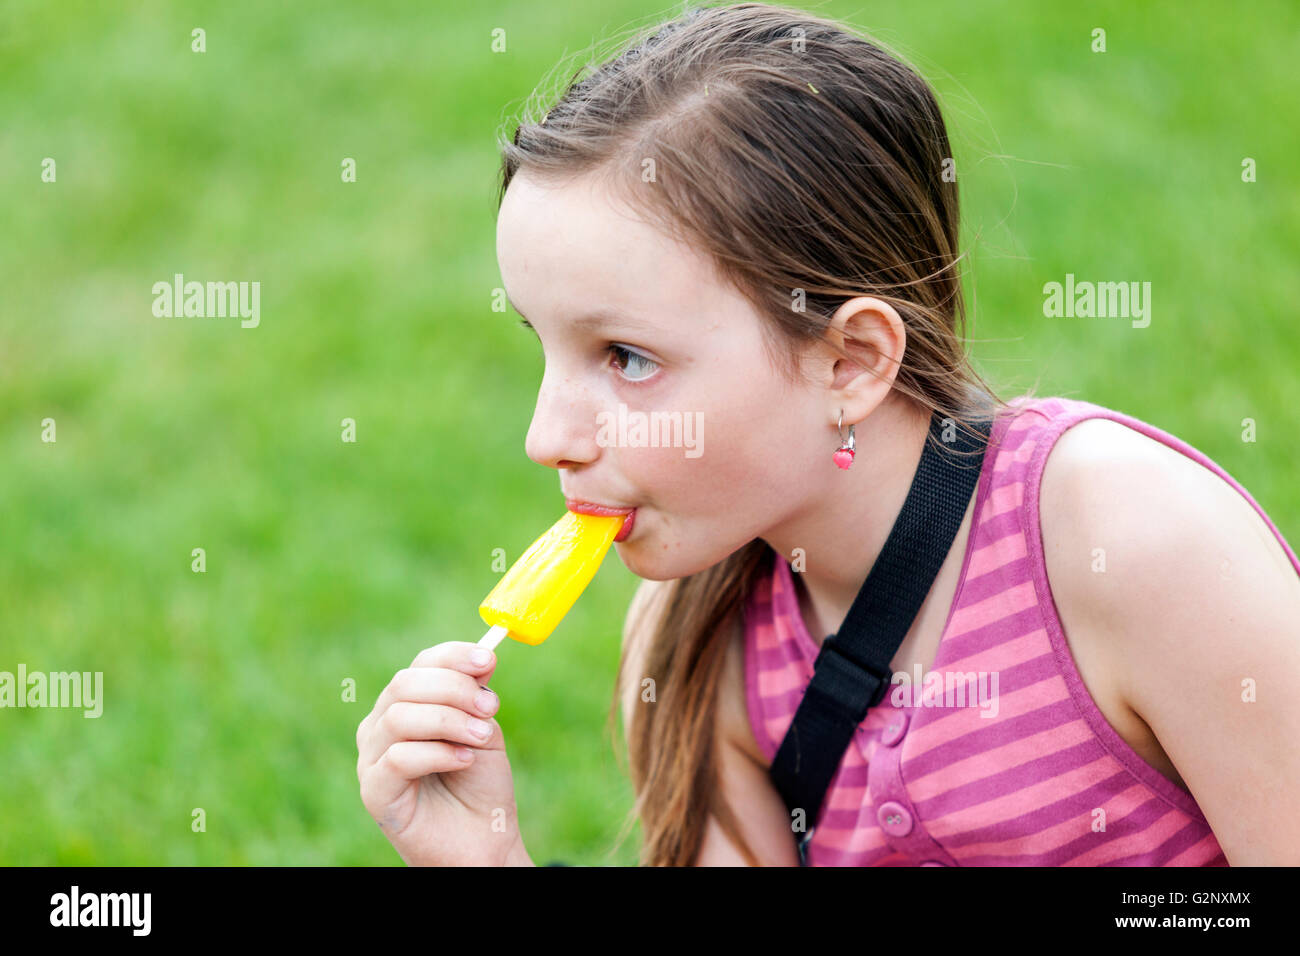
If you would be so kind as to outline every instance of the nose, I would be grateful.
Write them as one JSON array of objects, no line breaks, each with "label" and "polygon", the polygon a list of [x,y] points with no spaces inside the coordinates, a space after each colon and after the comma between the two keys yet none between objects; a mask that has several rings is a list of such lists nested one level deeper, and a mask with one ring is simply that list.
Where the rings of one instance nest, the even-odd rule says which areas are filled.
[{"label": "nose", "polygon": [[534,413],[526,438],[525,446],[528,457],[539,464],[558,469],[588,463],[598,458],[599,448],[596,439],[596,397],[575,378],[553,371],[549,366],[543,376]]}]

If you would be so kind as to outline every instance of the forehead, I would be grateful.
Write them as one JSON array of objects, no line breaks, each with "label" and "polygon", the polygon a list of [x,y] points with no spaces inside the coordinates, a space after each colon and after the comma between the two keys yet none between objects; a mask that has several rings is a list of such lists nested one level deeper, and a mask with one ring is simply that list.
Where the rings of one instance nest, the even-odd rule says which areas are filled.
[{"label": "forehead", "polygon": [[545,184],[521,174],[513,179],[502,202],[497,222],[497,257],[508,297],[518,308],[545,321],[549,314],[569,314],[605,307],[670,323],[684,311],[715,310],[731,298],[718,282],[707,256],[665,234],[622,203],[594,178],[584,178],[558,185]]}]

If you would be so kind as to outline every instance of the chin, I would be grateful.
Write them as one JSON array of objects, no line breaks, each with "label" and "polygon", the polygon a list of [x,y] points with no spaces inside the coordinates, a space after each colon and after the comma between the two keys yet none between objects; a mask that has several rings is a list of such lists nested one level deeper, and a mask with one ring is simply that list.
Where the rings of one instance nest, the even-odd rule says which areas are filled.
[{"label": "chin", "polygon": [[613,546],[618,550],[619,558],[627,569],[640,578],[656,581],[667,581],[692,575],[707,569],[728,555],[722,553],[715,559],[700,563],[697,556],[694,560],[680,551],[671,551],[665,548],[653,549],[643,549],[634,544],[618,543]]},{"label": "chin", "polygon": [[688,569],[680,569],[667,566],[670,559],[666,554],[661,554],[661,560],[655,560],[653,555],[648,556],[635,543],[631,544],[619,542],[614,544],[620,559],[626,568],[635,575],[646,580],[663,581],[671,580],[692,572]]}]

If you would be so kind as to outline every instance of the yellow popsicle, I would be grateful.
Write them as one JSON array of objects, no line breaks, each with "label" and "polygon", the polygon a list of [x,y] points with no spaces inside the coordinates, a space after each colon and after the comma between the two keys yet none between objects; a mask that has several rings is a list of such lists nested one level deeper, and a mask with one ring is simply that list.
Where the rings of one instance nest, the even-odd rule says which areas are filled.
[{"label": "yellow popsicle", "polygon": [[546,640],[592,579],[627,516],[595,516],[566,511],[564,516],[532,544],[505,574],[479,606],[480,617],[492,628],[478,644],[492,649],[506,634],[522,643],[537,645]]}]

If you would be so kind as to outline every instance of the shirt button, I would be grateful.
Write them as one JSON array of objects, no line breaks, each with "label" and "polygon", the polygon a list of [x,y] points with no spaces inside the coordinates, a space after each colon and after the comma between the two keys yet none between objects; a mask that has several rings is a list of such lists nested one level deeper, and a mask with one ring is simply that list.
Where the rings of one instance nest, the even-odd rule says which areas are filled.
[{"label": "shirt button", "polygon": [[899,803],[892,801],[888,801],[879,807],[877,817],[880,827],[889,835],[900,837],[904,836],[911,831],[913,823],[912,817],[908,810]]},{"label": "shirt button", "polygon": [[895,746],[905,733],[908,721],[908,715],[900,712],[894,715],[881,734],[880,743],[886,746]]}]

